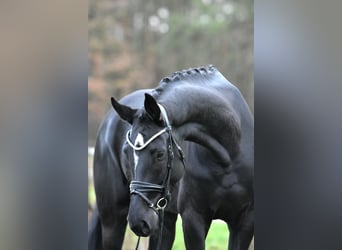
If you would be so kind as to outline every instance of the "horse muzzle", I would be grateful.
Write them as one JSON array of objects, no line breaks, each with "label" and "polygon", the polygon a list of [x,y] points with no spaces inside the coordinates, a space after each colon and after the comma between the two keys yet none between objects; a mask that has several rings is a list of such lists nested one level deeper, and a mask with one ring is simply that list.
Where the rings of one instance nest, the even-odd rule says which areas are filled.
[{"label": "horse muzzle", "polygon": [[151,233],[151,229],[149,225],[146,221],[142,220],[139,220],[141,221],[137,221],[135,224],[131,224],[130,222],[130,227],[133,232],[138,236],[146,237],[150,235]]},{"label": "horse muzzle", "polygon": [[156,212],[152,209],[147,206],[146,203],[137,196],[133,196],[135,197],[131,197],[131,202],[128,215],[128,219],[129,225],[132,231],[138,236],[146,237],[151,235],[154,231],[158,229],[158,216]]}]

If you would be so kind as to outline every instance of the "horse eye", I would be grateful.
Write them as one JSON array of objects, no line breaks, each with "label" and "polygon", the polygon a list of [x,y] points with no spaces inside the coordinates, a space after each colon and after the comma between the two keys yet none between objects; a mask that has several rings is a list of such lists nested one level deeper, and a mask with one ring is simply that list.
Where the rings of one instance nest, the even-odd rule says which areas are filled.
[{"label": "horse eye", "polygon": [[159,159],[160,160],[164,158],[165,152],[163,151],[158,151],[156,155],[157,159]]}]

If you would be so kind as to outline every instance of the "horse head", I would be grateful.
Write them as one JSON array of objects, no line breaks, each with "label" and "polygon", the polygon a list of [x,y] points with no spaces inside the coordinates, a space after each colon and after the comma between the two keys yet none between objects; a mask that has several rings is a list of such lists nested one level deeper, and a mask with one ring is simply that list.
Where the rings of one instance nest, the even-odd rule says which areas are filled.
[{"label": "horse head", "polygon": [[139,109],[134,109],[119,103],[112,97],[111,101],[114,109],[122,119],[132,125],[126,136],[126,142],[132,150],[126,150],[126,154],[134,154],[127,158],[135,159],[130,164],[131,173],[132,179],[130,183],[130,203],[128,215],[128,221],[131,228],[138,236],[149,236],[158,230],[160,218],[158,216],[162,210],[166,208],[170,200],[171,189],[184,173],[184,166],[182,150],[177,143],[172,130],[167,113],[164,107],[160,104],[149,94],[145,94],[144,106]]}]

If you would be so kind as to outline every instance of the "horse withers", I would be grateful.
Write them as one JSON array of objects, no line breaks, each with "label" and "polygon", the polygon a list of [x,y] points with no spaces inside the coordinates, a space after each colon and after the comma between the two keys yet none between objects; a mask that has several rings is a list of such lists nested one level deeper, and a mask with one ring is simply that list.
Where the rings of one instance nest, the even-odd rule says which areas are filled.
[{"label": "horse withers", "polygon": [[247,250],[254,233],[254,193],[253,189],[254,137],[253,120],[250,110],[238,89],[232,84],[213,66],[177,71],[169,77],[162,79],[158,87],[154,89],[139,90],[125,97],[119,102],[111,98],[113,110],[109,111],[101,125],[98,133],[94,157],[94,181],[98,211],[95,211],[89,230],[88,249],[121,249],[127,222],[137,236],[150,236],[149,249],[172,249],[175,233],[175,225],[178,212],[182,218],[185,245],[187,249],[205,249],[205,239],[213,219],[221,219],[227,223],[229,230],[229,250]]}]

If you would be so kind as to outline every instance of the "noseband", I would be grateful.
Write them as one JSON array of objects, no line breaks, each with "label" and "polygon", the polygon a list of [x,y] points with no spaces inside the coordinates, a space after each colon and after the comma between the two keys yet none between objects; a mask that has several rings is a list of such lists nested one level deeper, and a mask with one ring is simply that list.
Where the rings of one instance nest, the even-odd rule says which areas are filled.
[{"label": "noseband", "polygon": [[[168,133],[167,146],[168,157],[167,164],[167,172],[162,185],[155,184],[147,182],[137,181],[131,181],[130,186],[130,194],[136,194],[140,196],[144,200],[145,200],[148,206],[153,209],[157,212],[160,210],[165,208],[170,200],[170,195],[171,195],[169,186],[170,182],[171,172],[173,164],[174,155],[173,150],[173,145],[175,145],[178,151],[183,164],[184,166],[184,155],[182,150],[175,140],[173,136],[171,126],[165,109],[162,105],[158,104],[165,122],[166,123],[166,127],[155,134],[150,138],[147,142],[140,146],[136,146],[131,142],[130,137],[131,131],[129,130],[126,135],[126,139],[128,144],[136,151],[140,151],[144,149],[153,141],[164,133]],[[143,194],[148,192],[154,192],[161,193],[162,197],[155,204]]]},{"label": "noseband", "polygon": [[[130,146],[136,151],[145,149],[144,148],[155,139],[164,133],[168,133],[167,150],[168,154],[167,167],[167,172],[162,185],[155,184],[147,182],[139,181],[131,181],[130,186],[130,195],[135,194],[140,196],[146,202],[148,206],[158,212],[158,210],[165,208],[167,204],[170,199],[170,194],[169,185],[170,179],[173,160],[174,157],[172,143],[172,134],[170,129],[171,128],[167,127],[157,133],[153,136],[143,145],[138,147],[133,145],[129,138],[130,134],[130,131],[128,131],[127,136],[127,141]],[[144,193],[148,192],[162,193],[162,196],[155,205]]]},{"label": "noseband", "polygon": [[[144,149],[154,140],[160,136],[164,133],[168,133],[167,146],[168,157],[167,162],[167,172],[164,178],[162,185],[155,184],[147,182],[139,181],[131,181],[130,186],[130,193],[131,195],[135,194],[142,198],[147,204],[151,208],[159,215],[160,226],[159,229],[160,230],[158,242],[158,249],[160,248],[161,238],[163,223],[163,217],[165,208],[169,202],[171,197],[170,186],[170,182],[171,172],[173,165],[174,154],[173,151],[173,145],[175,145],[179,153],[183,166],[185,166],[184,159],[184,155],[182,150],[175,140],[173,136],[172,131],[165,108],[162,105],[158,104],[162,115],[166,124],[166,127],[152,136],[147,142],[140,146],[136,146],[131,142],[130,137],[131,131],[129,130],[126,135],[127,142],[134,150],[139,151]],[[161,193],[161,197],[155,205],[144,193],[148,192]]]}]

